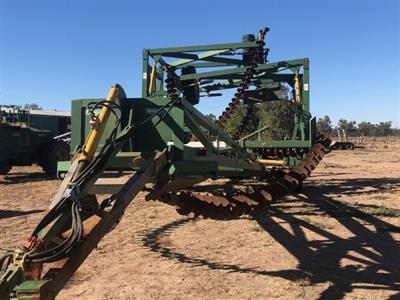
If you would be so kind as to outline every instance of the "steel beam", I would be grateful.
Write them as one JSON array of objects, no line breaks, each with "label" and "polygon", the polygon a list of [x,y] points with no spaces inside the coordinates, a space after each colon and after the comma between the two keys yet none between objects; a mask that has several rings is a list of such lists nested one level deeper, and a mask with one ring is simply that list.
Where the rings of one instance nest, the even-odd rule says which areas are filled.
[{"label": "steel beam", "polygon": [[230,49],[234,51],[241,49],[257,47],[257,43],[255,41],[253,42],[229,43],[221,44],[202,45],[192,46],[178,47],[160,48],[146,49],[150,55],[160,54],[165,56],[165,54],[179,53],[184,52],[195,52],[206,51],[226,49]]}]

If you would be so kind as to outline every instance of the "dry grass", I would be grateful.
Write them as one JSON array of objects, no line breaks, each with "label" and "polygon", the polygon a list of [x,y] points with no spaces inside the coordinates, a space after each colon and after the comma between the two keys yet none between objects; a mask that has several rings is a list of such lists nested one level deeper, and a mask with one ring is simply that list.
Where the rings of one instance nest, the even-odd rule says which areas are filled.
[{"label": "dry grass", "polygon": [[311,286],[312,284],[312,283],[309,277],[305,276],[304,277],[300,277],[294,280],[294,284],[298,286],[303,287]]},{"label": "dry grass", "polygon": [[365,206],[358,209],[364,213],[369,214],[374,216],[393,217],[400,217],[400,210],[394,208],[390,208],[382,206]]}]

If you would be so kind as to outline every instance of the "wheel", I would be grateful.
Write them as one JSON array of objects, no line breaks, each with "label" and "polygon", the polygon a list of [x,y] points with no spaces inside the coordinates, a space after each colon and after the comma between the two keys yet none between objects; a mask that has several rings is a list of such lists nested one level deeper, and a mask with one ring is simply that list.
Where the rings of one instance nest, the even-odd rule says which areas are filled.
[{"label": "wheel", "polygon": [[354,150],[354,144],[350,143],[347,145],[347,149],[350,150]]},{"label": "wheel", "polygon": [[56,141],[48,144],[40,150],[39,157],[39,163],[42,167],[44,171],[48,174],[52,176],[57,176],[57,161],[64,161],[69,160],[69,147],[65,142]]},{"label": "wheel", "polygon": [[10,163],[7,161],[3,162],[0,162],[0,175],[4,175],[8,173],[11,169],[12,167],[11,163]]}]

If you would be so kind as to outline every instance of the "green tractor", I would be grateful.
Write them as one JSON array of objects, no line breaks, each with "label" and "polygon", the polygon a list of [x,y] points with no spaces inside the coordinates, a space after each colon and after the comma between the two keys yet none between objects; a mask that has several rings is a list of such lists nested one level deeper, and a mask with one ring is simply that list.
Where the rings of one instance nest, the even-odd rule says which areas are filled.
[{"label": "green tractor", "polygon": [[39,164],[48,175],[55,175],[57,170],[57,162],[61,160],[69,160],[69,148],[68,137],[71,119],[69,113],[52,111],[30,110],[17,109],[13,106],[1,106],[0,111],[0,150],[0,174],[7,174],[13,166],[27,166],[31,165],[35,162]]}]

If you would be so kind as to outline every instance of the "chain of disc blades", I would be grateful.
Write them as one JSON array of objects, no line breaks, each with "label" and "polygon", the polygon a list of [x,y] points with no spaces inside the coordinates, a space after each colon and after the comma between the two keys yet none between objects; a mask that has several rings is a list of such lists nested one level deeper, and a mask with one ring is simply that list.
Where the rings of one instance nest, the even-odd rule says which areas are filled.
[{"label": "chain of disc blades", "polygon": [[173,67],[168,65],[164,65],[164,70],[167,74],[167,77],[165,81],[166,82],[166,86],[168,97],[170,98],[171,102],[172,103],[176,102],[176,101],[178,98],[177,88],[176,88],[174,76],[174,69]]},{"label": "chain of disc blades", "polygon": [[321,136],[299,164],[288,171],[279,171],[282,175],[270,182],[264,182],[260,188],[260,184],[252,186],[243,181],[241,190],[234,188],[229,191],[224,185],[220,192],[215,188],[213,192],[207,191],[203,191],[197,186],[177,192],[167,192],[160,195],[157,200],[175,206],[179,214],[188,215],[192,214],[196,217],[200,216],[204,218],[221,219],[231,219],[242,215],[249,214],[270,204],[292,193],[301,186],[303,181],[309,176],[322,159],[325,154],[329,152],[330,140]]},{"label": "chain of disc blades", "polygon": [[264,159],[282,159],[287,157],[290,156],[296,157],[302,159],[305,153],[309,152],[309,148],[304,147],[304,148],[299,147],[297,148],[281,148],[276,147],[272,148],[254,148],[253,147],[252,152],[258,154],[256,155]]},{"label": "chain of disc blades", "polygon": [[[231,118],[238,108],[240,104],[240,101],[243,97],[248,88],[252,78],[256,72],[256,69],[260,60],[260,56],[263,55],[264,47],[265,43],[264,41],[265,35],[268,31],[268,28],[264,28],[259,31],[259,36],[257,40],[257,47],[252,59],[252,63],[247,67],[243,78],[239,88],[237,90],[227,107],[217,121],[217,125],[223,128],[226,124],[227,121]],[[242,119],[242,121],[237,130],[233,136],[235,140],[237,138],[243,130],[246,124],[245,121],[247,121],[246,115],[250,115],[245,111],[245,115]]]}]

